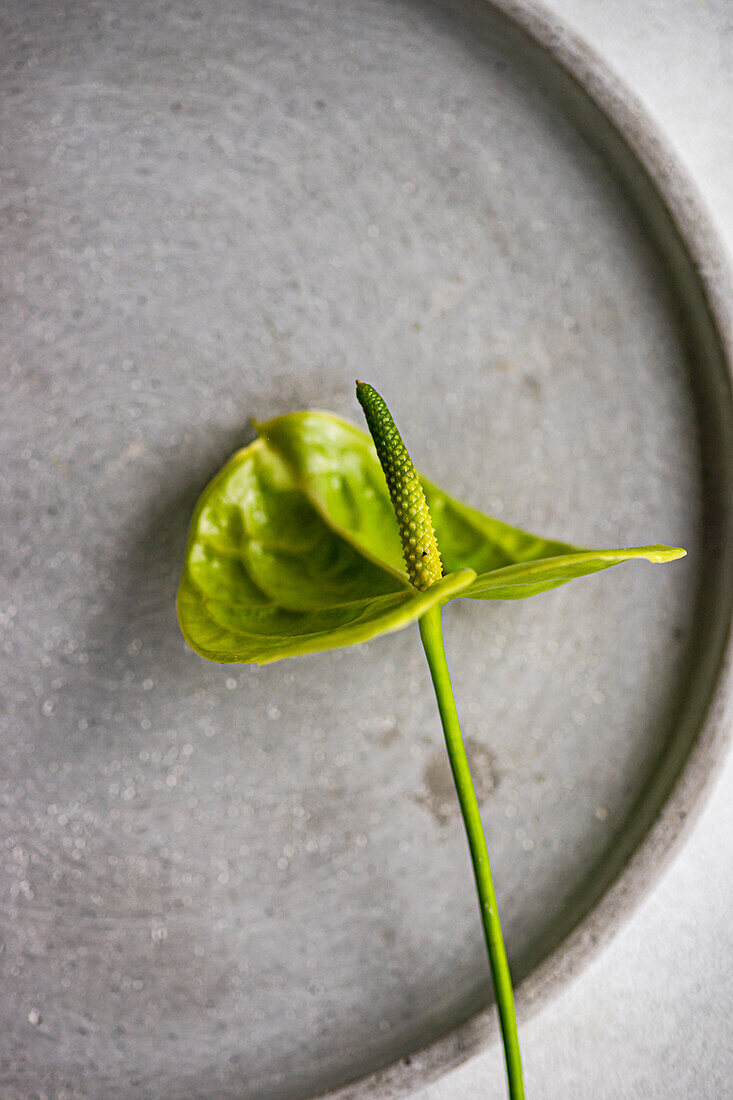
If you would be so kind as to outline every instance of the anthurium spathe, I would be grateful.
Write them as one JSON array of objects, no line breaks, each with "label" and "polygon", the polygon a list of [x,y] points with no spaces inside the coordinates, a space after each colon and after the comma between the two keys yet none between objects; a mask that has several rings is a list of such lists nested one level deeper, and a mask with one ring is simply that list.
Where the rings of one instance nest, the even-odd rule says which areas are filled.
[{"label": "anthurium spathe", "polygon": [[409,625],[429,608],[459,597],[503,601],[531,596],[634,558],[663,563],[685,555],[683,550],[659,545],[624,549],[586,549],[532,535],[486,515],[457,500],[419,474],[440,550],[444,574],[437,584],[420,591],[408,579],[396,517],[372,438],[346,421],[325,411],[292,412],[256,426],[259,438],[233,456],[202,494],[193,517],[178,598],[179,621],[186,641],[201,656],[220,663],[260,663],[360,642]]},{"label": "anthurium spathe", "polygon": [[363,409],[372,438],[330,413],[295,412],[256,426],[260,438],[233,457],[204,492],[194,514],[178,600],[179,619],[185,638],[200,655],[217,662],[269,662],[277,659],[360,642],[417,621],[435,693],[471,857],[502,1036],[510,1100],[524,1100],[524,1088],[511,978],[500,922],[487,845],[454,700],[442,636],[441,606],[454,598],[513,599],[531,596],[635,557],[663,563],[684,555],[684,550],[662,546],[614,550],[588,550],[534,536],[489,517],[448,496],[417,472],[383,398],[367,383],[357,382],[357,397]]}]

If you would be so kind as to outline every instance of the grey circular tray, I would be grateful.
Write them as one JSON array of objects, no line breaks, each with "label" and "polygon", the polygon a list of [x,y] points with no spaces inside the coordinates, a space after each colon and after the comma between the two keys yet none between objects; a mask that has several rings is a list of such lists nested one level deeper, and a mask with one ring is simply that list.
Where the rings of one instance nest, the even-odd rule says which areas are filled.
[{"label": "grey circular tray", "polygon": [[246,419],[319,406],[360,421],[352,379],[364,376],[386,395],[416,461],[436,482],[480,508],[544,534],[590,545],[681,544],[686,561],[663,568],[630,564],[520,604],[451,603],[444,616],[447,647],[480,795],[522,1016],[576,967],[632,906],[693,811],[724,748],[725,656],[731,613],[731,425],[729,296],[716,244],[684,179],[634,104],[590,53],[549,18],[523,4],[344,1],[149,5],[17,4],[8,8],[2,57],[5,316],[3,361],[2,692],[0,795],[2,1030],[0,1084],[4,1100],[63,1093],[88,1100],[299,1100],[337,1091],[340,1097],[401,1097],[494,1037],[489,984],[468,858],[416,629],[358,647],[263,667],[215,668],[185,651],[173,603],[194,499],[234,449],[252,438]]}]

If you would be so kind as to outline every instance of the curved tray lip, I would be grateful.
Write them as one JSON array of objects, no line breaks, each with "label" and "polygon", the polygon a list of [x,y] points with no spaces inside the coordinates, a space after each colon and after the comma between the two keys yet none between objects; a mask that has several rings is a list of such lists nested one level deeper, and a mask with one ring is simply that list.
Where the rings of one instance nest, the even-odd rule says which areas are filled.
[{"label": "curved tray lip", "polygon": [[[730,384],[733,373],[733,290],[728,259],[698,191],[640,102],[589,44],[543,5],[531,0],[448,0],[451,8],[496,14],[548,56],[555,69],[572,80],[587,102],[611,124],[630,161],[636,165],[657,195],[658,204],[671,219],[699,284]],[[658,880],[689,833],[726,758],[733,736],[733,622],[729,605],[715,688],[693,743],[658,814],[606,891],[553,952],[531,970],[516,988],[516,1007],[520,1024],[545,1004],[569,979],[577,975],[625,923],[645,895]],[[492,1005],[410,1056],[320,1096],[322,1100],[362,1100],[404,1096],[436,1080],[500,1038]],[[722,542],[727,551],[727,573],[733,578],[733,530]],[[728,528],[733,520],[733,474],[728,476]]]}]

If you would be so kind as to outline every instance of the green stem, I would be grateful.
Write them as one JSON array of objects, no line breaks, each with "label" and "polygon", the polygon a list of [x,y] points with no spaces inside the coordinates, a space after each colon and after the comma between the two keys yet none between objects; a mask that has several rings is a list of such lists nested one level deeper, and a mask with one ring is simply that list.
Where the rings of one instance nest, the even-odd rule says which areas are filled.
[{"label": "green stem", "polygon": [[459,723],[443,642],[440,605],[430,608],[419,620],[419,628],[436,696],[450,763],[468,839],[503,1039],[510,1100],[524,1100],[524,1090],[511,978],[499,918],[486,841]]}]

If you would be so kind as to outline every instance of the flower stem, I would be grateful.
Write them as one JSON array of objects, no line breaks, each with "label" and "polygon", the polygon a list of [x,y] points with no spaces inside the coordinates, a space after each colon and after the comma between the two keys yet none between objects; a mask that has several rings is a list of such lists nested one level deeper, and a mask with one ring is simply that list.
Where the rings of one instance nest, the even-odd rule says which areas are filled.
[{"label": "flower stem", "polygon": [[444,647],[440,605],[428,610],[419,620],[418,624],[436,696],[451,768],[467,835],[502,1033],[510,1100],[524,1100],[524,1089],[511,978],[499,918],[486,841],[459,723]]}]

